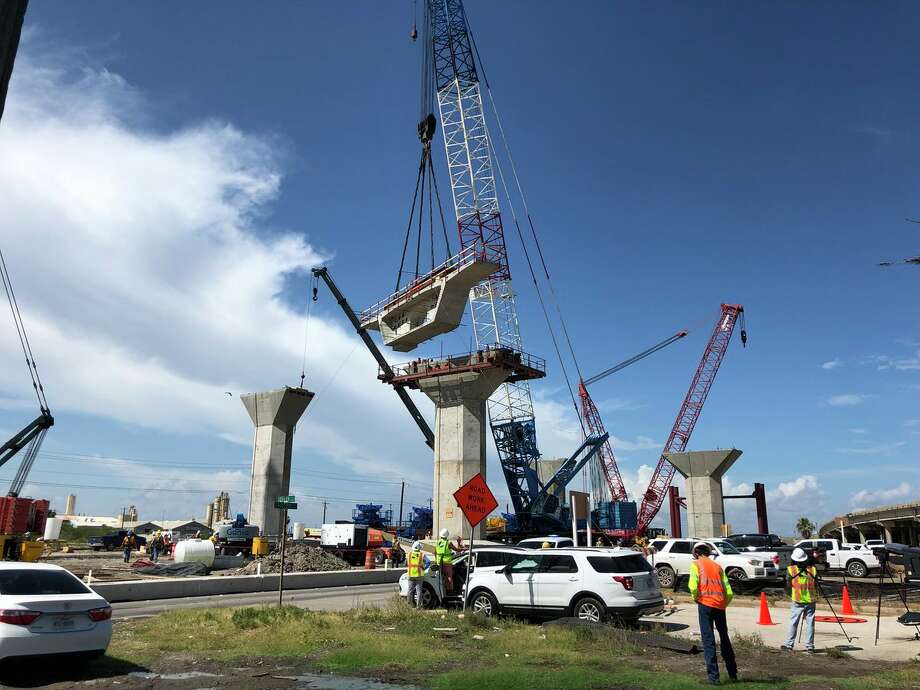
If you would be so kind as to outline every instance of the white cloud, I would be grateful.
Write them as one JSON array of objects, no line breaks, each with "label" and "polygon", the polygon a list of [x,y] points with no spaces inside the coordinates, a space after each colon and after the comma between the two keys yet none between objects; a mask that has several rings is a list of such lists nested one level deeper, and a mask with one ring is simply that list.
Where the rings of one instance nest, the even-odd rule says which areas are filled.
[{"label": "white cloud", "polygon": [[780,483],[776,489],[768,492],[768,497],[780,499],[790,499],[813,492],[817,493],[820,489],[817,478],[813,475],[802,475],[792,481]]},{"label": "white cloud", "polygon": [[899,485],[891,489],[883,490],[861,490],[852,496],[851,501],[854,505],[874,504],[886,502],[898,499],[902,499],[916,494],[917,492],[912,485],[906,482],[901,482]]},{"label": "white cloud", "polygon": [[822,369],[826,370],[830,370],[835,369],[841,366],[843,361],[836,357],[835,359],[827,361],[820,365]]},{"label": "white cloud", "polygon": [[907,443],[902,441],[903,442],[897,442],[865,447],[849,448],[837,449],[836,452],[863,455],[875,455],[889,453],[892,451],[905,445]]},{"label": "white cloud", "polygon": [[[306,293],[308,268],[328,258],[303,233],[270,226],[270,204],[280,195],[282,153],[271,139],[245,132],[225,122],[204,121],[166,132],[151,126],[146,99],[117,75],[104,70],[75,69],[23,41],[0,133],[0,205],[5,229],[3,247],[53,411],[83,414],[160,432],[222,438],[249,445],[252,426],[237,397],[239,393],[298,383],[303,344],[304,318],[281,299],[286,279],[301,277]],[[298,428],[297,446],[317,451],[319,457],[376,475],[393,474],[430,482],[430,455],[391,390],[375,381],[376,365],[360,345],[323,395],[318,395]],[[315,390],[326,383],[357,343],[330,297],[313,312],[306,384]],[[4,409],[32,397],[15,338],[0,338],[0,376],[4,382]],[[352,434],[353,419],[361,419],[363,434]]]},{"label": "white cloud", "polygon": [[866,429],[862,428],[850,428],[848,429],[849,433],[860,435],[864,435],[868,433]]},{"label": "white cloud", "polygon": [[851,394],[844,394],[836,395],[825,398],[823,402],[827,405],[836,407],[845,406],[853,406],[862,404],[870,396],[863,394],[859,394],[853,393]]},{"label": "white cloud", "polygon": [[908,419],[910,420],[905,420],[904,425],[906,427],[916,427],[920,426],[920,419]]},{"label": "white cloud", "polygon": [[868,356],[863,359],[863,363],[875,365],[878,370],[883,371],[887,370],[904,371],[920,371],[920,350],[918,350],[913,357],[903,357],[899,358],[886,355],[874,355]]}]

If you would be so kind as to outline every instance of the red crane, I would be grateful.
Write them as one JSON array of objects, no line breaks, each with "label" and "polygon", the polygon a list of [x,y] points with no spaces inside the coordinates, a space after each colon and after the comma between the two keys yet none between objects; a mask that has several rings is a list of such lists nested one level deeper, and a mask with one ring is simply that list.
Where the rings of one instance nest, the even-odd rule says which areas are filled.
[{"label": "red crane", "polygon": [[737,319],[742,318],[741,337],[742,345],[746,345],[747,335],[744,324],[743,306],[735,304],[722,304],[720,317],[716,324],[666,443],[640,507],[637,524],[637,534],[644,534],[649,525],[660,509],[672,480],[675,469],[665,457],[664,453],[681,452],[685,450],[731,339]]},{"label": "red crane", "polygon": [[[587,389],[588,386],[648,356],[686,336],[688,331],[680,331],[674,335],[594,376],[579,381],[579,395],[585,435],[603,435],[607,433],[598,410]],[[608,439],[598,450],[597,457],[607,483],[612,501],[625,501],[629,499],[621,476],[611,444]]]}]

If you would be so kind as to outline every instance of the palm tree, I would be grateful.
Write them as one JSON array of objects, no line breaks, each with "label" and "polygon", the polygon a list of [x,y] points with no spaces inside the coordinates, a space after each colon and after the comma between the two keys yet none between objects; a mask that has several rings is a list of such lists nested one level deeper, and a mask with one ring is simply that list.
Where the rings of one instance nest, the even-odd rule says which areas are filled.
[{"label": "palm tree", "polygon": [[808,518],[803,516],[799,518],[794,529],[805,539],[809,539],[816,530],[816,525],[809,520]]}]

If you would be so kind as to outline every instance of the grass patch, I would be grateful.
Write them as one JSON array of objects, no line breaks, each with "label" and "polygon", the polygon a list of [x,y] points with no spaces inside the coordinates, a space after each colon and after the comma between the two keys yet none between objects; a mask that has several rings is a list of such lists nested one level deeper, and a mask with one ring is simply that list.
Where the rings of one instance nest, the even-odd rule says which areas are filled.
[{"label": "grass patch", "polygon": [[[644,648],[627,632],[600,626],[568,625],[539,626],[510,619],[492,619],[455,613],[418,611],[397,600],[385,607],[363,607],[347,612],[312,612],[293,607],[252,607],[236,609],[178,610],[150,619],[118,624],[109,653],[112,658],[153,665],[167,657],[162,663],[174,667],[178,658],[205,659],[218,663],[255,657],[284,659],[308,670],[377,678],[448,690],[520,687],[532,690],[563,688],[648,688],[652,690],[686,690],[702,688],[705,674],[702,656],[676,658],[656,649]],[[747,690],[789,687],[892,690],[920,685],[920,664],[880,673],[852,659],[836,659],[822,663],[851,664],[867,676],[856,673],[821,686],[820,658],[807,677],[790,674],[774,679],[753,673],[744,682]],[[759,635],[735,636],[741,667],[768,653]]]}]

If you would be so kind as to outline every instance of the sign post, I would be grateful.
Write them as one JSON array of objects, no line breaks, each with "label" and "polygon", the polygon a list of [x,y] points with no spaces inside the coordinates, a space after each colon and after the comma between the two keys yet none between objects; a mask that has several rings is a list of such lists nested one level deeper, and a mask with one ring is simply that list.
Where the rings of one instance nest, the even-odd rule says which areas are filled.
[{"label": "sign post", "polygon": [[283,604],[283,587],[287,525],[287,516],[289,508],[292,510],[297,508],[297,504],[294,496],[281,496],[276,499],[275,503],[275,507],[281,511],[281,518],[280,522],[281,526],[280,561],[279,584],[279,597],[278,601],[279,609]]},{"label": "sign post", "polygon": [[499,504],[487,485],[481,473],[477,474],[453,494],[457,503],[470,525],[469,553],[467,557],[467,570],[463,593],[463,611],[465,612],[467,604],[468,590],[474,543],[473,537],[475,527],[483,521]]}]

